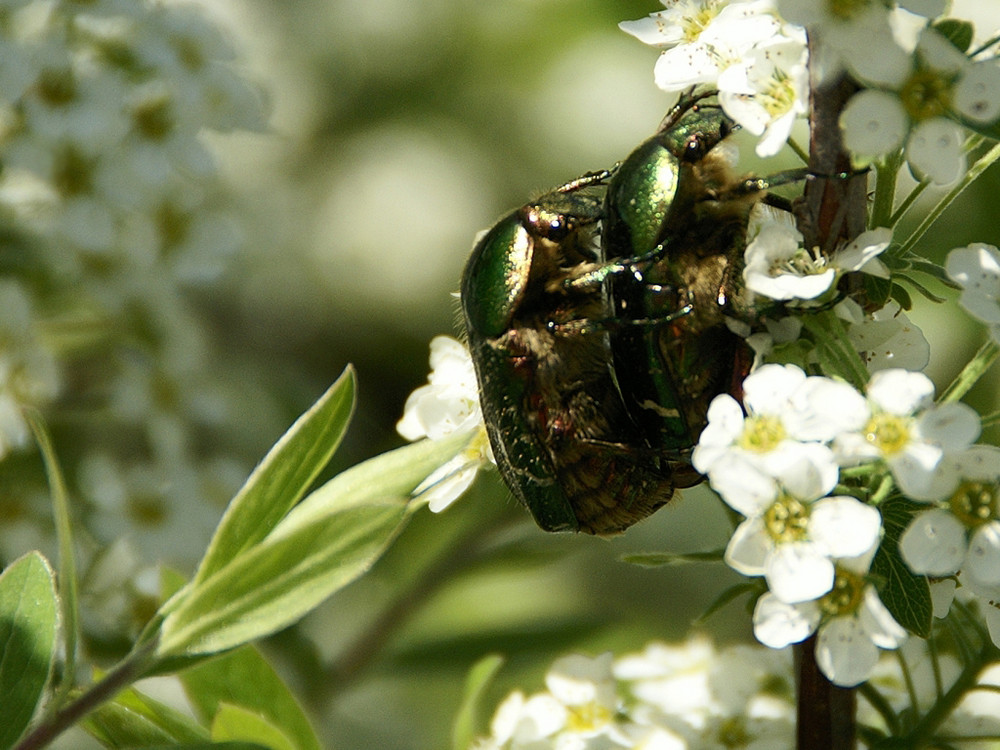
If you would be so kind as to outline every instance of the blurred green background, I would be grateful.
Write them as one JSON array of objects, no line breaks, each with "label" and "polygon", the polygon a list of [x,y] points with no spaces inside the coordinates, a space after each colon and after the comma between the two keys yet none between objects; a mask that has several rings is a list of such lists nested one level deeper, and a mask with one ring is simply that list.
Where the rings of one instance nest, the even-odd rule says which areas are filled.
[{"label": "blurred green background", "polygon": [[[618,30],[617,23],[660,9],[656,1],[542,0],[204,0],[204,7],[231,31],[249,77],[268,93],[272,110],[269,132],[211,135],[244,243],[219,282],[190,293],[209,334],[214,360],[230,368],[233,389],[252,382],[267,399],[250,389],[229,422],[245,472],[350,362],[359,370],[359,409],[331,472],[402,444],[394,428],[408,393],[426,380],[429,339],[440,333],[456,334],[458,278],[476,233],[539,192],[586,172],[613,165],[654,130],[672,101],[652,84],[655,52]],[[445,748],[467,668],[487,653],[503,653],[508,660],[486,702],[494,706],[510,689],[538,690],[547,664],[564,652],[638,651],[649,639],[680,639],[723,590],[741,579],[720,564],[643,569],[620,562],[622,554],[639,551],[702,551],[724,547],[729,525],[717,502],[704,489],[692,491],[615,540],[542,533],[491,472],[485,472],[468,495],[439,517],[423,511],[370,574],[337,595],[299,625],[266,641],[264,649],[304,701],[329,748]],[[1000,245],[995,209],[1000,180],[992,173],[967,192],[923,243],[928,256],[939,261],[950,248],[978,240]],[[913,318],[932,342],[931,377],[943,388],[977,347],[983,335],[956,306],[918,303]],[[699,625],[721,642],[750,639],[749,616],[737,601]],[[997,388],[994,374],[984,379],[970,401],[984,413],[996,409]],[[181,530],[186,547],[203,549],[211,529],[192,520]],[[757,171],[776,168],[746,161],[745,169]],[[72,447],[72,424],[61,428]]]},{"label": "blurred green background", "polygon": [[[617,29],[617,22],[657,10],[656,2],[392,0],[255,0],[225,5],[249,52],[251,74],[273,93],[272,134],[227,138],[220,144],[227,172],[247,203],[249,247],[211,307],[227,346],[273,364],[271,374],[292,411],[303,408],[351,361],[359,369],[360,405],[347,441],[336,459],[342,467],[400,443],[393,428],[407,394],[426,378],[428,340],[437,333],[456,333],[456,301],[451,298],[474,235],[511,207],[578,174],[613,164],[655,128],[671,100],[652,85],[653,52]],[[492,473],[482,476],[472,493],[440,517],[422,514],[369,576],[340,593],[300,626],[269,641],[266,649],[305,696],[330,748],[424,748],[445,746],[466,669],[483,654],[501,652],[510,659],[490,697],[496,702],[512,688],[538,689],[546,665],[561,652],[635,651],[651,638],[679,639],[720,592],[739,578],[719,564],[644,570],[620,563],[623,552],[643,550],[694,551],[721,547],[726,539],[726,520],[714,500],[698,489],[613,541],[538,532]],[[931,374],[942,388],[978,345],[980,335],[958,309],[921,303],[913,315],[933,342]],[[985,207],[1000,188],[996,175],[977,184],[924,244],[933,258],[970,241],[1000,242],[1000,228]],[[750,638],[747,612],[736,602],[703,624],[721,641]],[[983,411],[995,408],[996,378],[988,378],[974,396]],[[261,451],[276,435],[260,435]]]}]

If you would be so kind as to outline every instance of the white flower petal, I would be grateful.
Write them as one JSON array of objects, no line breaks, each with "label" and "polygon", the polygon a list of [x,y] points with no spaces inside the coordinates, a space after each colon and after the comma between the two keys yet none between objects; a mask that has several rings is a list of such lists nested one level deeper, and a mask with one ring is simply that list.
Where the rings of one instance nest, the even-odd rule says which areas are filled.
[{"label": "white flower petal", "polygon": [[811,635],[815,630],[820,620],[820,611],[814,601],[795,605],[784,603],[771,593],[766,593],[758,599],[754,610],[753,619],[754,634],[758,641],[772,648],[782,648],[791,644],[800,642]]},{"label": "white flower petal", "polygon": [[953,99],[955,108],[968,119],[981,124],[993,123],[1000,117],[1000,68],[994,59],[973,64],[966,67],[953,91]]},{"label": "white flower petal", "polygon": [[934,118],[920,123],[913,129],[907,141],[906,152],[907,160],[918,176],[927,175],[936,185],[946,185],[955,181],[966,172],[966,158],[963,148],[963,132],[957,124],[943,118]]},{"label": "white flower petal", "polygon": [[964,561],[967,548],[965,526],[947,510],[935,509],[917,515],[901,536],[899,546],[903,559],[914,573],[936,576],[950,575],[958,571]]},{"label": "white flower petal", "polygon": [[993,521],[982,526],[974,532],[970,540],[965,569],[977,582],[990,586],[1000,585],[1000,522]]},{"label": "white flower petal", "polygon": [[784,543],[778,545],[767,560],[765,573],[770,590],[781,601],[791,604],[814,600],[831,590],[834,580],[834,567],[829,558],[813,545],[808,543]]},{"label": "white flower petal", "polygon": [[952,578],[946,578],[932,581],[930,585],[930,592],[932,600],[933,614],[935,618],[944,618],[950,611],[957,587],[957,582]]},{"label": "white flower petal", "polygon": [[842,249],[835,253],[835,262],[837,267],[845,271],[856,271],[885,250],[892,240],[892,230],[883,227],[864,232]]},{"label": "white flower petal", "polygon": [[865,596],[863,604],[858,613],[859,621],[876,646],[886,649],[894,649],[901,645],[907,637],[907,633],[895,620],[881,601],[873,586],[868,586],[865,590]]},{"label": "white flower petal", "polygon": [[806,379],[789,397],[790,412],[785,415],[784,422],[791,435],[802,441],[830,441],[840,433],[861,429],[868,420],[869,412],[865,398],[849,384],[823,377],[813,377]]},{"label": "white flower petal", "polygon": [[787,404],[788,397],[806,378],[806,374],[798,367],[794,365],[766,364],[753,373],[743,382],[744,394],[744,403],[750,412],[758,414],[780,414]]},{"label": "white flower petal", "polygon": [[764,574],[767,558],[772,549],[773,545],[761,519],[757,518],[750,518],[741,523],[734,532],[727,546],[725,554],[725,562],[736,571],[747,576],[759,576]]},{"label": "white flower petal", "polygon": [[828,446],[817,443],[801,443],[793,441],[785,441],[780,448],[760,457],[760,463],[764,470],[772,476],[778,478],[793,495],[802,499],[813,499],[829,492],[836,484],[839,474],[839,470],[834,453]]},{"label": "white flower petal", "polygon": [[931,405],[934,393],[934,383],[924,374],[898,369],[880,371],[873,375],[867,387],[868,398],[883,411],[900,416],[906,416]]},{"label": "white flower petal", "polygon": [[653,46],[673,46],[684,40],[682,27],[666,18],[667,14],[661,11],[641,19],[624,21],[618,24],[621,30],[633,36],[643,43]]},{"label": "white flower petal", "polygon": [[902,145],[909,130],[909,120],[901,103],[895,95],[886,92],[870,89],[866,89],[857,93],[849,100],[840,117],[840,126],[843,132],[844,144],[847,149],[861,157],[879,157],[893,152]]},{"label": "white flower petal", "polygon": [[778,487],[775,479],[762,471],[760,467],[740,453],[728,452],[722,456],[713,464],[709,474],[711,486],[724,500],[732,508],[747,517],[759,515],[775,500],[778,494]]},{"label": "white flower petal", "polygon": [[852,687],[868,679],[878,661],[878,650],[854,617],[838,617],[831,620],[820,629],[815,651],[817,664],[822,672],[833,684],[843,687]]},{"label": "white flower petal", "polygon": [[831,557],[857,557],[869,551],[879,540],[881,528],[881,516],[877,509],[851,497],[837,496],[823,499],[814,504],[810,515],[809,530],[810,537],[818,544],[822,545]]},{"label": "white flower petal", "polygon": [[921,438],[947,447],[949,451],[961,450],[969,446],[979,437],[981,426],[979,415],[972,407],[960,402],[950,402],[939,405],[921,415],[915,423],[915,432]]}]

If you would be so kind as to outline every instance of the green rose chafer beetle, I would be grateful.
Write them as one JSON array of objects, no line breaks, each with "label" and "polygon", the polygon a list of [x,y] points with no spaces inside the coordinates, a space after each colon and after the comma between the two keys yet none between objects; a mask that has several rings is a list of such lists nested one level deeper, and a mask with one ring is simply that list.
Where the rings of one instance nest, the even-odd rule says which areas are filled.
[{"label": "green rose chafer beetle", "polygon": [[510,489],[531,512],[539,526],[548,531],[580,531],[600,535],[618,533],[669,501],[676,487],[698,480],[697,475],[678,476],[648,443],[626,407],[614,369],[607,322],[611,312],[603,277],[607,264],[602,263],[594,237],[604,210],[599,188],[609,173],[589,174],[544,195],[501,219],[477,242],[464,271],[461,289],[462,308],[488,433],[501,475]]},{"label": "green rose chafer beetle", "polygon": [[610,178],[606,198],[602,246],[608,263],[631,257],[630,273],[608,275],[612,318],[634,322],[611,329],[613,359],[626,406],[647,441],[679,462],[685,460],[705,425],[708,404],[723,391],[736,394],[753,358],[745,340],[731,330],[756,322],[764,311],[756,308],[743,286],[742,274],[748,217],[753,203],[770,197],[766,190],[772,183],[802,178],[799,171],[770,180],[755,178],[734,179],[730,171],[731,151],[723,143],[736,127],[717,105],[703,103],[710,94],[682,97],[656,134],[635,149]]}]

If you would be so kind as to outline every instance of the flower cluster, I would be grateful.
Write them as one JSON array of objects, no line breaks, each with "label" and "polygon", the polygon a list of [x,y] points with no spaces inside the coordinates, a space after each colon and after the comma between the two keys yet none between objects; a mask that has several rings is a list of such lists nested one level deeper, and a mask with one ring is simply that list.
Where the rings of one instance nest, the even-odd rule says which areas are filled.
[{"label": "flower cluster", "polygon": [[663,50],[655,66],[655,81],[665,91],[681,91],[698,84],[708,84],[719,91],[720,103],[727,114],[751,133],[760,136],[756,151],[762,157],[776,154],[787,141],[795,121],[807,113],[808,85],[806,36],[803,29],[783,22],[769,0],[738,0],[728,3],[717,0],[686,0],[682,2],[663,2],[667,9],[640,20],[623,22],[620,27],[640,40]]},{"label": "flower cluster", "polygon": [[784,654],[751,647],[732,647],[719,652],[706,638],[695,637],[682,644],[649,643],[643,651],[616,658],[609,652],[595,658],[572,655],[558,659],[545,675],[546,691],[527,696],[516,690],[498,706],[491,725],[491,735],[473,746],[478,750],[542,750],[546,748],[649,748],[680,749],[692,747],[774,747],[787,745],[792,735],[794,714],[789,661]]},{"label": "flower cluster", "polygon": [[[573,655],[560,658],[551,665],[545,677],[546,690],[527,696],[519,690],[512,693],[497,707],[490,727],[491,733],[473,745],[474,750],[543,750],[550,748],[626,748],[668,750],[695,748],[780,748],[793,746],[795,712],[790,654],[746,645],[717,649],[707,638],[696,636],[678,644],[650,643],[641,651],[614,658],[609,652],[595,658]],[[910,671],[904,675],[896,658],[880,658],[871,674],[888,703],[902,711],[907,705],[915,682],[921,689],[933,684],[927,650],[915,641],[905,649]],[[967,703],[946,719],[943,729],[951,735],[996,735],[998,699],[995,694],[983,700]],[[869,726],[884,726],[884,717],[862,700],[859,706],[859,719]],[[951,680],[958,667],[945,657],[934,666]]]},{"label": "flower cluster", "polygon": [[845,383],[824,377],[809,376],[793,365],[766,364],[745,379],[743,406],[730,395],[718,395],[710,406],[707,425],[694,452],[692,461],[728,505],[745,517],[728,544],[725,559],[730,566],[747,576],[763,576],[770,590],[758,600],[754,615],[754,631],[761,642],[777,648],[802,640],[818,630],[817,661],[834,684],[853,685],[866,680],[877,660],[877,648],[897,648],[906,634],[885,609],[866,575],[880,541],[882,523],[877,509],[860,498],[844,493],[833,495],[841,467],[874,466],[888,473],[903,495],[915,501],[950,503],[974,531],[967,550],[962,544],[966,528],[943,510],[919,516],[903,538],[904,557],[916,573],[955,574],[965,561],[966,573],[982,587],[999,584],[1000,555],[995,528],[998,450],[990,446],[972,446],[979,433],[979,415],[962,403],[933,404],[933,385],[925,375],[900,369],[881,370],[872,377],[864,396]]},{"label": "flower cluster", "polygon": [[[244,479],[251,461],[223,426],[233,413],[268,413],[268,409],[246,409],[248,387],[237,383],[212,347],[209,329],[188,293],[219,281],[243,238],[205,136],[242,129],[263,130],[267,113],[258,90],[242,75],[230,36],[196,4],[109,0],[74,2],[14,0],[0,6],[0,203],[12,262],[4,264],[0,295],[5,318],[0,327],[0,456],[29,443],[23,408],[39,407],[55,432],[71,424],[76,439],[59,450],[80,505],[81,535],[95,552],[116,539],[130,536],[149,563],[153,558],[184,566],[194,564],[226,501]],[[35,477],[22,477],[3,498],[3,516],[14,520],[0,531],[0,557],[7,559],[22,551],[17,537],[29,526],[48,527],[36,511],[35,494],[44,492]]]},{"label": "flower cluster", "polygon": [[[662,1],[668,10],[652,13],[649,18],[621,23],[621,28],[648,44],[663,49],[653,71],[657,85],[667,91],[678,91],[700,83],[717,88],[724,111],[751,133],[762,136],[756,149],[759,156],[775,155],[787,141],[794,121],[807,113],[807,66],[811,66],[820,81],[846,71],[864,88],[852,97],[841,117],[844,141],[859,166],[885,159],[902,149],[914,174],[939,185],[954,182],[965,172],[964,129],[992,126],[1000,116],[1000,68],[993,59],[977,57],[932,27],[905,23],[911,18],[935,19],[946,9],[944,0],[898,2],[906,17],[887,3],[839,3],[811,0],[688,0],[684,2]],[[806,30],[812,32],[812,61],[806,47]]]}]

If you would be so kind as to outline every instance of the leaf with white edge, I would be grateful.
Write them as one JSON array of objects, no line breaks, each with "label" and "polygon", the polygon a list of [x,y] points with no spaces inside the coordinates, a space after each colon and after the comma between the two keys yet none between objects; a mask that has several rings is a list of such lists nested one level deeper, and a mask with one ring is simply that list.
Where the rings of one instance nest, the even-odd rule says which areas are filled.
[{"label": "leaf with white edge", "polygon": [[346,508],[279,536],[275,535],[243,553],[207,579],[185,591],[183,598],[163,622],[157,651],[159,657],[220,652],[275,632],[295,622],[333,593],[366,572],[396,535],[406,514],[406,505],[399,501]]},{"label": "leaf with white edge", "polygon": [[305,493],[336,450],[345,432],[354,408],[356,387],[353,369],[349,367],[315,404],[302,414],[272,448],[228,506],[195,576],[195,584],[200,583],[222,568],[241,552],[263,540]]},{"label": "leaf with white edge", "polygon": [[29,552],[12,563],[0,576],[0,748],[9,748],[16,742],[32,719],[50,677],[55,651],[58,627],[58,601],[52,568],[39,552]]},{"label": "leaf with white edge", "polygon": [[471,747],[476,736],[477,717],[486,691],[504,662],[504,657],[494,654],[482,658],[473,665],[466,678],[462,703],[453,722],[452,737],[452,749],[457,750],[464,750]]},{"label": "leaf with white edge", "polygon": [[287,533],[333,511],[389,498],[407,499],[425,478],[464,449],[476,435],[476,430],[454,434],[439,440],[423,440],[380,455],[347,469],[314,491],[289,513],[274,533]]},{"label": "leaf with white edge", "polygon": [[211,729],[212,739],[216,741],[251,741],[273,750],[299,750],[283,732],[260,715],[241,707],[222,703],[214,718]]},{"label": "leaf with white edge", "polygon": [[178,676],[197,715],[207,722],[217,713],[220,704],[225,702],[251,711],[265,719],[290,739],[298,750],[321,750],[321,745],[304,712],[286,685],[255,647],[247,645],[183,671]]},{"label": "leaf with white edge", "polygon": [[198,743],[209,739],[208,731],[188,716],[132,688],[128,688],[117,695],[112,702],[103,704],[81,722],[82,728],[105,745],[111,747],[147,747],[151,745],[182,743]]}]

